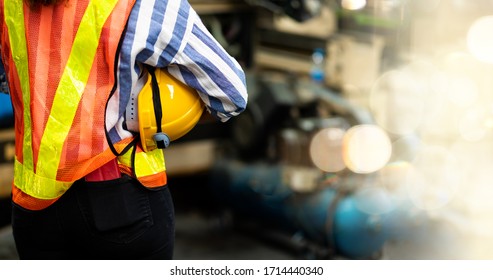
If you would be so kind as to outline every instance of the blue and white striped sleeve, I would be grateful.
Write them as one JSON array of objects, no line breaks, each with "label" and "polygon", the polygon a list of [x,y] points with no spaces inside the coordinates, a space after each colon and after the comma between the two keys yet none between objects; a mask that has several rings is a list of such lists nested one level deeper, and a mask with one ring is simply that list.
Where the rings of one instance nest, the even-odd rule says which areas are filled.
[{"label": "blue and white striped sleeve", "polygon": [[163,51],[160,60],[169,62],[168,69],[171,74],[180,80],[197,90],[201,98],[204,102],[209,112],[223,122],[240,113],[246,108],[247,102],[247,93],[245,75],[241,67],[235,59],[230,56],[208,31],[195,11],[190,6],[187,1],[182,0],[175,25],[175,29],[183,30],[184,34],[175,30],[173,37],[177,34],[181,34],[179,46],[169,47],[173,45],[173,38],[167,47],[175,50],[173,57],[169,57],[170,52]]}]

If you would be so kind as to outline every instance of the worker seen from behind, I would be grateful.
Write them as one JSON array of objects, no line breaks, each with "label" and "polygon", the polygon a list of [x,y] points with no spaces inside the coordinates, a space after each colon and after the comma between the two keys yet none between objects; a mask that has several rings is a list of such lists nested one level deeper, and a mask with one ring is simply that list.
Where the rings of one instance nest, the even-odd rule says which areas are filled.
[{"label": "worker seen from behind", "polygon": [[12,227],[17,250],[21,259],[171,259],[173,255],[174,237],[174,209],[167,182],[163,149],[144,150],[139,139],[139,124],[137,108],[138,95],[148,80],[153,69],[166,69],[173,77],[194,89],[211,115],[224,122],[243,111],[246,107],[247,97],[244,72],[238,62],[229,55],[209,33],[194,10],[186,0],[0,0],[1,44],[2,55],[15,114],[16,149],[14,182],[12,189],[13,211]]}]

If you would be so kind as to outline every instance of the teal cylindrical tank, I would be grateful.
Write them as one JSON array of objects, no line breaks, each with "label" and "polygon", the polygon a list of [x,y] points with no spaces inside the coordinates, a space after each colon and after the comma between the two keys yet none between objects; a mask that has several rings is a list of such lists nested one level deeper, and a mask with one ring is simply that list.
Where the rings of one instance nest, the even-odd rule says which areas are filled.
[{"label": "teal cylindrical tank", "polygon": [[[249,165],[230,162],[218,163],[213,169],[212,176],[212,185],[216,189],[216,193],[234,209],[245,215],[249,215],[268,223],[280,225],[282,228],[296,230],[308,238],[326,246],[332,246],[338,254],[349,258],[358,259],[371,258],[380,252],[384,244],[389,239],[389,221],[395,221],[399,219],[387,219],[392,212],[381,214],[370,214],[360,209],[359,204],[364,197],[356,197],[351,194],[342,194],[332,188],[325,188],[309,193],[296,193],[282,181],[283,167],[279,165],[255,164]],[[366,204],[378,203],[375,201],[365,201]]]},{"label": "teal cylindrical tank", "polygon": [[379,253],[383,246],[389,237],[387,229],[388,227],[386,214],[373,215],[360,211],[357,207],[354,199],[350,196],[340,202],[334,215],[333,235],[335,236],[336,247],[341,252],[354,258],[365,258]]},{"label": "teal cylindrical tank", "polygon": [[337,253],[352,258],[359,259],[371,257],[380,252],[381,248],[388,239],[389,235],[387,229],[389,228],[387,214],[370,214],[361,210],[358,206],[358,200],[362,198],[356,198],[351,194],[339,194],[336,189],[326,188],[310,194],[292,199],[298,202],[286,206],[286,210],[290,212],[289,216],[296,217],[296,221],[305,232],[307,236],[320,242],[324,242],[328,245],[333,246]]}]

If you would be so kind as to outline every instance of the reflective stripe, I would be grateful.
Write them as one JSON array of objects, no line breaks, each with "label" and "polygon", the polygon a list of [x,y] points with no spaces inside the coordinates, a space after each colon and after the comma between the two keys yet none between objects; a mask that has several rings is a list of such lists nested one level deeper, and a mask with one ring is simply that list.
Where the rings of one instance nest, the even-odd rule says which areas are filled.
[{"label": "reflective stripe", "polygon": [[4,1],[4,10],[5,20],[8,28],[9,40],[11,47],[12,55],[20,82],[23,98],[23,116],[24,128],[23,151],[23,163],[25,168],[29,170],[34,170],[33,160],[32,141],[30,101],[30,87],[28,65],[28,58],[25,34],[23,0],[11,0],[9,1]]},{"label": "reflective stripe", "polygon": [[30,193],[27,193],[31,196],[40,199],[51,199],[59,197],[72,185],[72,182],[64,182],[58,181],[54,179],[43,177],[33,172],[33,170],[27,168],[16,159],[14,165],[14,170],[15,174],[23,174],[20,176],[14,176],[14,185],[18,187],[21,186],[25,188],[29,186]]},{"label": "reflective stripe", "polygon": [[77,111],[80,100],[85,89],[98,45],[102,28],[113,9],[118,1],[114,0],[103,1],[93,0],[89,4],[83,16],[73,44],[71,53],[57,89],[48,121],[41,140],[37,165],[37,172],[40,176],[50,178],[56,179],[58,169],[61,158],[61,153],[67,136],[72,126],[75,115]]},{"label": "reflective stripe", "polygon": [[119,162],[124,165],[134,170],[136,177],[139,178],[155,174],[166,171],[165,161],[164,156],[163,150],[159,149],[157,149],[147,152],[135,152],[134,166],[132,166],[132,150],[130,150],[126,153],[118,158]]}]

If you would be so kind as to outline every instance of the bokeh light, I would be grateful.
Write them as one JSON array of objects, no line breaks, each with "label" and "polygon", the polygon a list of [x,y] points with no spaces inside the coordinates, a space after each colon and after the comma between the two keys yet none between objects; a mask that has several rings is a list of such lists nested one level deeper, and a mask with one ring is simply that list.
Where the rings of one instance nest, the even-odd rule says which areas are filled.
[{"label": "bokeh light", "polygon": [[409,134],[415,131],[422,121],[425,110],[424,97],[424,93],[420,88],[417,82],[400,70],[393,70],[382,75],[377,81],[371,90],[370,99],[370,108],[377,123],[382,127],[391,133],[399,135]]},{"label": "bokeh light", "polygon": [[343,158],[346,165],[352,172],[363,174],[371,173],[377,171],[386,165],[392,153],[392,148],[390,138],[384,130],[375,125],[359,125],[351,128],[345,134],[343,141]]},{"label": "bokeh light", "polygon": [[436,10],[439,6],[441,2],[441,0],[414,0],[409,2],[416,11],[424,13],[428,13],[435,12]]},{"label": "bokeh light", "polygon": [[358,10],[363,8],[367,5],[367,1],[365,0],[343,0],[341,1],[341,5],[344,9],[353,10]]},{"label": "bokeh light", "polygon": [[342,149],[343,139],[345,131],[339,128],[325,128],[316,133],[312,139],[310,145],[310,155],[313,163],[320,169],[327,172],[337,172],[342,170],[346,167],[342,157]]},{"label": "bokeh light", "polygon": [[487,109],[482,106],[476,106],[469,109],[461,118],[459,122],[459,131],[462,138],[468,141],[476,142],[483,140],[486,135],[491,128],[490,127],[493,115]]},{"label": "bokeh light", "polygon": [[[493,161],[491,156],[493,153],[493,145],[484,145],[485,141],[477,142],[473,142],[463,139],[459,139],[451,146],[451,152],[460,164],[460,169],[462,174],[462,184],[460,188],[460,196],[457,197],[463,202],[462,206],[464,210],[476,216],[484,215],[486,214],[491,217],[491,213],[493,213],[493,203],[490,202],[493,195],[493,188],[490,186],[493,181]],[[491,142],[491,138],[484,138]]]},{"label": "bokeh light", "polygon": [[449,96],[451,102],[457,106],[462,107],[466,107],[471,105],[478,100],[479,92],[478,88],[475,82],[471,79],[467,77],[457,77],[450,81],[449,92],[448,96]]},{"label": "bokeh light", "polygon": [[492,53],[493,45],[493,16],[486,16],[478,19],[473,23],[469,30],[467,34],[467,42],[469,50],[475,57],[481,61],[488,63],[493,63],[493,51]]},{"label": "bokeh light", "polygon": [[457,11],[464,13],[473,12],[479,8],[479,2],[483,2],[482,1],[460,0],[452,0],[452,7]]},{"label": "bokeh light", "polygon": [[402,160],[394,161],[390,162],[384,167],[379,171],[379,181],[383,188],[390,191],[397,193],[401,193],[407,186],[405,180],[402,179],[405,178],[411,167],[411,165],[408,161]]},{"label": "bokeh light", "polygon": [[425,145],[418,151],[406,178],[408,192],[411,199],[418,208],[426,210],[434,210],[445,206],[452,200],[461,182],[461,171],[459,163],[452,153],[442,146],[435,146]]}]

